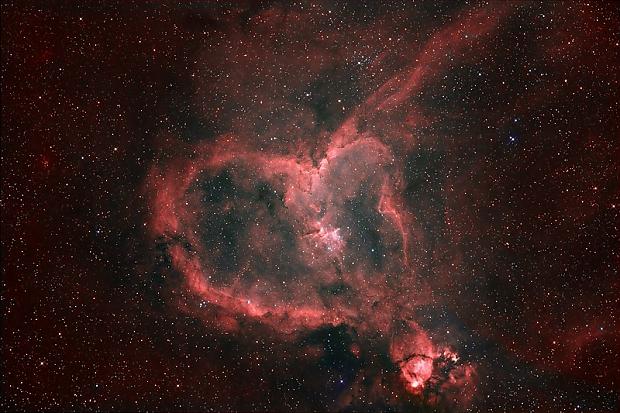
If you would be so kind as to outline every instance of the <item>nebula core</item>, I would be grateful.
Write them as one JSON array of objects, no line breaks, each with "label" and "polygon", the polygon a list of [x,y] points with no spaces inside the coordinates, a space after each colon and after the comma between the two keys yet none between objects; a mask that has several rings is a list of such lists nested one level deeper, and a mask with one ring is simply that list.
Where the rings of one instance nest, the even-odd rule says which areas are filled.
[{"label": "nebula core", "polygon": [[352,2],[327,1],[193,2],[8,3],[2,6],[2,188],[3,350],[2,406],[7,410],[366,411],[613,412],[620,408],[619,275],[620,143],[619,112],[620,13],[616,2]]}]

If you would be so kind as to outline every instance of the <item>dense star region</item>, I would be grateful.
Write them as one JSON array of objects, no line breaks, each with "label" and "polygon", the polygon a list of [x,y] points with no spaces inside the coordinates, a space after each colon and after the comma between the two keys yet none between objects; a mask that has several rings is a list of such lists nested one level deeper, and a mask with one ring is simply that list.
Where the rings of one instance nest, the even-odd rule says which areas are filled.
[{"label": "dense star region", "polygon": [[3,410],[211,411],[616,412],[620,407],[620,273],[619,215],[620,207],[620,6],[611,2],[377,2],[319,0],[295,2],[9,2],[2,5],[2,406]]}]

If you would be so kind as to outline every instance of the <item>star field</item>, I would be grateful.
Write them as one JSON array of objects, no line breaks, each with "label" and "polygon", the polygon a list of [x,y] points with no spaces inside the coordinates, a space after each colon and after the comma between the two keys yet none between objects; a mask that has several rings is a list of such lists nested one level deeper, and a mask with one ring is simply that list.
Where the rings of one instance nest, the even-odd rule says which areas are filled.
[{"label": "star field", "polygon": [[487,2],[319,1],[4,2],[2,6],[2,176],[1,180],[2,302],[2,409],[12,411],[281,411],[616,412],[620,407],[619,275],[620,147],[619,110],[620,10],[615,2]]}]

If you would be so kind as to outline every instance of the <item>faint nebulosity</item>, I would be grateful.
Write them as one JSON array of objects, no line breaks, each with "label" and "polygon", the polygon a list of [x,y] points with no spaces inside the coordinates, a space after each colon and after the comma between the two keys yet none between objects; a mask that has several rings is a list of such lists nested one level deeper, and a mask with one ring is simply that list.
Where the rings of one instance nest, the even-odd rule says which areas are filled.
[{"label": "faint nebulosity", "polygon": [[314,1],[64,2],[5,2],[2,6],[2,410],[225,411],[616,412],[620,407],[620,273],[619,215],[620,207],[620,8],[615,2],[445,1]]}]

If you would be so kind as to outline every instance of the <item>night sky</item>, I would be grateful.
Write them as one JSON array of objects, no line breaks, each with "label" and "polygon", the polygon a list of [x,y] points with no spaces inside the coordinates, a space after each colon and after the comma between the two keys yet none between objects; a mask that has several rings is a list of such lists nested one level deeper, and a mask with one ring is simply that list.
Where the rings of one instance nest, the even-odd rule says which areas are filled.
[{"label": "night sky", "polygon": [[615,2],[313,1],[3,2],[1,29],[2,168],[1,187],[2,294],[0,410],[205,411],[616,412],[620,409],[620,6]]}]

